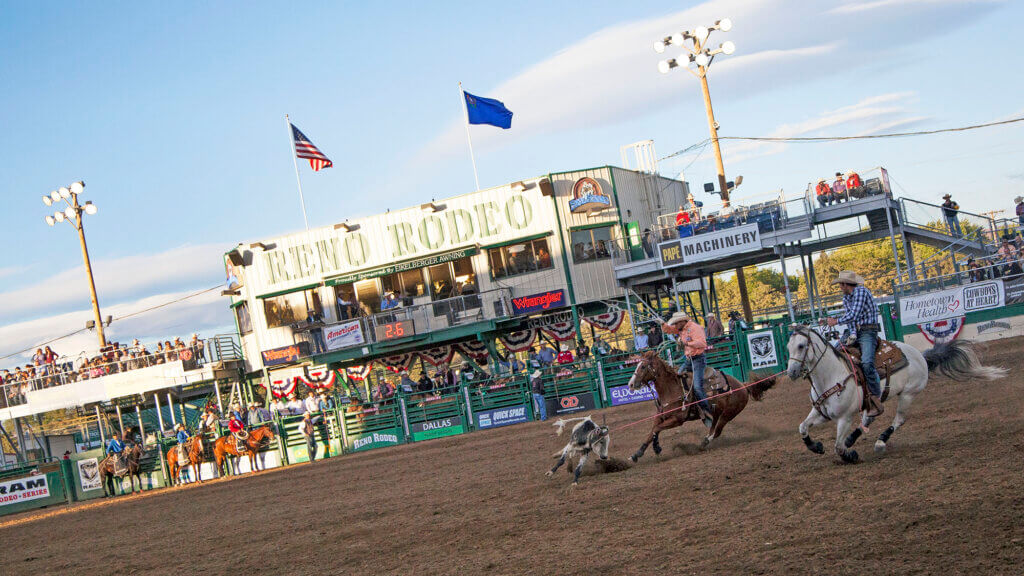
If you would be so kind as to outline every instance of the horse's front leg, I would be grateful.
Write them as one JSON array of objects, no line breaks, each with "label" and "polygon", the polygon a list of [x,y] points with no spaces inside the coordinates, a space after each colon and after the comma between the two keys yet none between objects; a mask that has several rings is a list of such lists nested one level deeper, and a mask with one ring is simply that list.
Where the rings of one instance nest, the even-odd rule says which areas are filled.
[{"label": "horse's front leg", "polygon": [[857,463],[860,457],[856,451],[846,447],[846,434],[850,427],[853,418],[856,414],[853,415],[846,414],[837,419],[837,424],[835,448],[835,452],[841,459],[844,463]]},{"label": "horse's front leg", "polygon": [[[630,458],[633,463],[636,463],[644,454],[649,445],[653,442],[656,443],[659,431],[660,420],[654,426],[646,439],[639,448]],[[660,451],[660,446],[656,449],[656,453]]]},{"label": "horse's front leg", "polygon": [[579,481],[580,476],[584,466],[589,458],[590,453],[588,452],[582,455],[574,471],[574,475],[573,479],[572,486],[577,486]]},{"label": "horse's front leg", "polygon": [[813,408],[812,408],[807,417],[799,426],[799,432],[806,447],[811,451],[817,454],[824,454],[824,449],[823,445],[820,441],[814,442],[809,435],[809,429],[813,426],[821,424],[827,420]]}]

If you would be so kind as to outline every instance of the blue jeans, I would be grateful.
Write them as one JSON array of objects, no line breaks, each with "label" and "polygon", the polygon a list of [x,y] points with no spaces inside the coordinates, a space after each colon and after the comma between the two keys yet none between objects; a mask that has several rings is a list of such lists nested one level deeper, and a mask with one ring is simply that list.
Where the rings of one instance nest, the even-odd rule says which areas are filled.
[{"label": "blue jeans", "polygon": [[547,419],[546,408],[545,400],[543,394],[533,393],[532,394],[534,405],[535,412],[539,417],[540,421],[545,421]]},{"label": "blue jeans", "polygon": [[878,341],[878,334],[876,330],[870,330],[867,329],[858,331],[857,340],[861,349],[861,364],[869,390],[873,396],[880,396],[881,392],[879,377],[874,361],[875,353],[877,349]]},{"label": "blue jeans", "polygon": [[710,406],[706,399],[707,397],[703,385],[703,378],[706,365],[706,359],[704,354],[700,354],[689,359],[693,375],[693,388],[701,407],[711,413]]},{"label": "blue jeans", "polygon": [[309,459],[310,463],[315,460],[317,453],[317,446],[314,435],[310,435],[305,437]]},{"label": "blue jeans", "polygon": [[326,351],[325,343],[323,335],[319,330],[311,331],[311,334],[313,342],[314,353],[322,353]]},{"label": "blue jeans", "polygon": [[962,237],[962,231],[961,226],[957,217],[955,216],[947,216],[946,219],[951,235],[957,237]]}]

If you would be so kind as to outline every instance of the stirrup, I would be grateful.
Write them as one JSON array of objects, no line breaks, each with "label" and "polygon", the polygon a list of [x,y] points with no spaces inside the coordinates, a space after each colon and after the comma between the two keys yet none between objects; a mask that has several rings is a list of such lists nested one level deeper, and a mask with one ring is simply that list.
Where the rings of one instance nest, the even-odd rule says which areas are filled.
[{"label": "stirrup", "polygon": [[878,397],[869,394],[868,399],[869,408],[867,412],[867,416],[871,418],[876,418],[884,413],[884,407],[882,403]]}]

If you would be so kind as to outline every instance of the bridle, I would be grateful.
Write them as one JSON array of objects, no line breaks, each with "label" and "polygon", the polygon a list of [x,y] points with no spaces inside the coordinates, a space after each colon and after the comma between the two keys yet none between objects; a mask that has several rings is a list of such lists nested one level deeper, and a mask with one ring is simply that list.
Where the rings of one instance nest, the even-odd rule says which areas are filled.
[{"label": "bridle", "polygon": [[[794,334],[798,334],[808,339],[808,348],[800,362],[800,377],[810,379],[810,376],[824,357],[829,353],[829,345],[820,334],[805,327],[794,329]],[[832,420],[825,409],[824,404],[831,396],[841,393],[845,387],[845,383],[855,376],[852,368],[845,378],[828,389],[815,397],[815,391],[812,380],[812,407],[826,420]],[[816,350],[812,333],[818,336],[822,341],[823,349],[821,354],[810,368],[806,367],[810,350]]]},{"label": "bridle", "polygon": [[821,353],[810,368],[807,368],[808,357],[812,352],[817,353],[816,347],[814,344],[814,339],[811,335],[812,330],[805,328],[802,329],[798,328],[793,333],[803,336],[807,339],[808,345],[800,361],[800,365],[799,377],[805,379],[809,378],[810,374],[814,372],[818,365],[828,352],[828,346],[826,343]]}]

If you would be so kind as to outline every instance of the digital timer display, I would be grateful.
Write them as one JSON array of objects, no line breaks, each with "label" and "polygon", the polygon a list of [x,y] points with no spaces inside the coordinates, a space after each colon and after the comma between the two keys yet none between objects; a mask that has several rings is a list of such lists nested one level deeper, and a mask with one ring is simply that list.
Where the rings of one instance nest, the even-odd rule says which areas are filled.
[{"label": "digital timer display", "polygon": [[396,339],[414,335],[414,328],[412,320],[403,320],[377,325],[376,330],[376,337],[377,341]]}]

